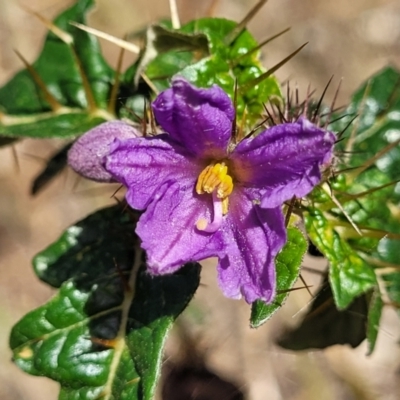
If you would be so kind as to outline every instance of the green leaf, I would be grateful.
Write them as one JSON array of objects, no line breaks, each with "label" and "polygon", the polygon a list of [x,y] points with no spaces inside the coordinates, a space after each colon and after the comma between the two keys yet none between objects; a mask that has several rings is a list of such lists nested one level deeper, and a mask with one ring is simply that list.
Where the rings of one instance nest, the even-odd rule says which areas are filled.
[{"label": "green leaf", "polygon": [[249,89],[241,90],[253,80],[266,71],[261,65],[258,52],[245,56],[259,44],[245,28],[232,44],[226,45],[226,38],[236,26],[236,22],[218,18],[205,18],[193,21],[182,27],[182,31],[190,33],[201,32],[208,36],[211,55],[181,71],[180,74],[186,77],[198,86],[203,87],[208,87],[214,84],[220,85],[233,100],[234,96],[235,78],[238,83],[237,112],[240,119],[247,106],[248,124],[254,123],[263,111],[263,106],[271,96],[281,96],[280,87],[275,77],[271,76]]},{"label": "green leaf", "polygon": [[53,23],[72,36],[76,55],[88,81],[95,104],[95,109],[90,109],[79,66],[71,46],[65,43],[52,33],[48,33],[42,52],[32,66],[51,94],[63,107],[54,111],[46,99],[43,91],[27,69],[20,71],[7,83],[0,90],[0,135],[18,137],[24,136],[37,137],[59,137],[76,136],[105,120],[113,117],[105,111],[107,105],[111,86],[114,78],[114,73],[102,57],[97,39],[71,25],[70,21],[85,23],[85,15],[93,5],[93,0],[79,0],[72,7],[61,14]]},{"label": "green leaf", "polygon": [[36,271],[41,279],[59,288],[57,295],[44,305],[26,315],[13,327],[10,342],[16,364],[25,371],[34,375],[46,376],[60,383],[61,387],[60,398],[65,400],[80,399],[130,399],[151,400],[154,395],[155,385],[159,375],[165,338],[174,320],[185,308],[198,286],[200,268],[199,264],[188,264],[172,275],[153,277],[147,273],[142,252],[133,231],[137,215],[125,213],[120,205],[101,210],[72,226],[52,245],[38,255],[34,262]]},{"label": "green leaf", "polygon": [[0,125],[0,134],[6,136],[15,136],[9,138],[11,141],[16,140],[20,137],[43,138],[65,138],[74,137],[87,131],[105,121],[106,119],[101,116],[91,115],[84,111],[70,109],[64,114],[56,115],[51,113],[39,114],[35,114],[27,116],[13,116],[13,124]]},{"label": "green leaf", "polygon": [[150,27],[147,36],[147,47],[142,65],[145,69],[146,75],[152,80],[159,90],[165,90],[169,84],[168,79],[177,74],[184,76],[195,85],[201,87],[209,87],[217,83],[233,100],[234,96],[235,79],[238,83],[237,109],[239,122],[246,106],[247,108],[247,124],[251,124],[258,119],[263,111],[263,105],[270,98],[274,96],[281,96],[280,87],[275,77],[271,76],[251,88],[243,89],[251,82],[266,71],[261,65],[258,52],[248,53],[259,44],[245,28],[232,44],[226,45],[226,38],[238,23],[219,18],[202,18],[190,22],[177,30],[168,29],[158,26]]},{"label": "green leaf", "polygon": [[[400,90],[399,86],[400,76],[400,72],[396,69],[392,67],[386,67],[368,80],[355,92],[347,109],[344,114],[359,114],[358,120],[356,126],[357,130],[353,133],[354,137],[352,148],[354,152],[347,160],[346,165],[353,167],[358,167],[375,155],[387,145],[399,138],[398,131],[400,127],[400,120],[399,116],[400,108]],[[395,148],[374,164],[374,168],[381,172],[390,180],[396,179],[400,177],[400,172],[397,166],[400,159],[400,145]],[[338,129],[346,125],[350,117],[347,117],[338,124]]]},{"label": "green leaf", "polygon": [[[328,259],[330,263],[330,278],[336,304],[343,309],[358,295],[376,287],[375,267],[400,267],[399,248],[400,220],[398,210],[400,199],[399,185],[400,173],[398,166],[400,158],[400,92],[399,88],[400,72],[391,67],[387,67],[372,77],[360,87],[352,97],[350,105],[330,128],[341,132],[348,124],[355,114],[359,114],[355,123],[344,134],[344,139],[337,144],[338,156],[336,168],[347,172],[335,175],[329,182],[330,191],[341,205],[337,207],[337,202],[332,201],[329,191],[316,188],[310,196],[311,204],[305,214],[307,231],[313,242]],[[378,289],[374,289],[369,312],[367,332],[370,352],[374,350],[382,306],[382,301]],[[349,220],[360,229],[358,233],[350,223]]]},{"label": "green leaf", "polygon": [[146,47],[135,75],[135,81],[138,82],[141,73],[146,69],[147,76],[154,81],[159,90],[165,89],[169,86],[166,78],[175,74],[188,65],[195,62],[196,58],[208,56],[209,52],[208,45],[208,38],[203,34],[188,34],[159,25],[154,25],[149,27],[146,33],[147,38],[146,43]]},{"label": "green leaf", "polygon": [[385,288],[390,300],[397,309],[400,316],[400,272],[395,272],[388,273],[382,275],[382,278],[385,284]]},{"label": "green leaf", "polygon": [[50,181],[60,174],[66,168],[67,164],[67,158],[68,152],[74,142],[71,142],[64,146],[54,154],[50,158],[47,162],[45,167],[34,179],[31,189],[31,194],[35,195],[39,192],[46,186],[50,183]]},{"label": "green leaf", "polygon": [[276,258],[277,295],[272,304],[267,304],[261,301],[257,301],[253,303],[250,321],[251,327],[256,328],[264,323],[283,305],[287,298],[291,289],[299,276],[301,263],[303,259],[304,255],[307,250],[307,242],[302,233],[297,228],[291,227],[288,230],[288,239],[286,244]]},{"label": "green leaf", "polygon": [[107,274],[109,270],[117,265],[126,268],[132,264],[135,221],[140,214],[123,212],[119,206],[113,206],[101,210],[90,215],[67,229],[60,238],[35,256],[33,260],[34,270],[40,279],[50,285],[57,288],[70,279],[78,280],[90,286],[93,282],[90,277],[96,280],[97,276],[92,273],[94,267],[99,276]]},{"label": "green leaf", "polygon": [[18,139],[19,138],[2,137],[0,135],[0,147],[8,145],[13,143],[17,141]]},{"label": "green leaf", "polygon": [[382,313],[383,306],[383,302],[380,291],[378,286],[375,286],[371,296],[368,313],[367,328],[368,352],[369,356],[374,351],[379,330],[379,325]]},{"label": "green leaf", "polygon": [[332,288],[336,305],[339,309],[343,309],[347,308],[354,298],[366,292],[376,285],[376,278],[374,270],[357,254],[335,229],[335,221],[328,221],[324,214],[315,208],[312,208],[309,213],[305,213],[305,221],[307,232],[315,245],[328,260],[330,264],[330,281]]},{"label": "green leaf", "polygon": [[[398,251],[399,240],[386,236],[384,232],[398,234],[400,230],[400,220],[398,212],[400,201],[399,183],[400,179],[400,171],[398,167],[400,159],[400,143],[396,143],[400,138],[400,89],[398,84],[400,80],[400,72],[391,67],[387,67],[372,77],[358,89],[345,113],[349,114],[358,112],[360,115],[354,128],[350,142],[344,141],[341,146],[352,152],[346,159],[345,168],[356,168],[346,173],[342,191],[352,194],[354,200],[348,201],[343,195],[341,199],[346,211],[359,226],[382,230],[381,236],[370,234],[369,239],[366,231],[362,240],[352,239],[352,246],[364,249],[368,255],[385,262],[399,264]],[[361,172],[357,168],[363,166],[390,144],[395,144],[393,148],[380,155],[368,168]],[[336,128],[340,129],[348,122],[344,119]],[[361,196],[357,194],[368,191],[366,195]],[[383,187],[375,192],[374,188]],[[338,197],[342,196],[339,191]]]}]

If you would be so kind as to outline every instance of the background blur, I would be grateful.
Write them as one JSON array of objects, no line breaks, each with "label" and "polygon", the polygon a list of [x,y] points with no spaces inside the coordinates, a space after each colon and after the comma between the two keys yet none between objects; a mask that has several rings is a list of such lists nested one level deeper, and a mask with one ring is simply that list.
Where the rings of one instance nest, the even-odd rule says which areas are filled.
[{"label": "background blur", "polygon": [[[311,298],[304,289],[292,293],[288,302],[272,320],[258,330],[248,328],[249,308],[245,303],[224,299],[217,288],[214,268],[207,262],[202,274],[202,284],[191,306],[167,346],[168,365],[181,362],[185,358],[181,338],[185,335],[189,352],[198,362],[201,358],[210,370],[236,385],[252,400],[375,399],[397,400],[400,392],[400,372],[399,321],[394,310],[386,308],[375,353],[367,358],[365,343],[355,350],[342,346],[335,346],[325,351],[295,353],[283,350],[273,344],[273,340],[280,335],[284,326],[298,324]],[[47,379],[31,377],[18,370],[11,362],[11,353],[8,348],[8,337],[11,326],[27,312],[45,302],[54,292],[35,278],[30,263],[32,256],[56,239],[67,226],[96,209],[114,202],[109,198],[114,189],[79,180],[71,171],[65,173],[35,198],[30,197],[29,190],[32,180],[41,169],[47,156],[60,147],[61,142],[26,140],[14,147],[18,157],[18,166],[10,148],[0,148],[0,400],[52,400],[57,398],[57,384]],[[265,67],[271,67],[305,42],[309,42],[305,49],[277,73],[279,79],[297,82],[303,95],[310,82],[319,95],[332,74],[336,83],[344,77],[338,105],[344,105],[352,92],[369,76],[389,63],[400,66],[400,2],[385,0],[338,0],[334,2],[317,0],[270,0],[249,25],[249,29],[260,41],[290,26],[292,30],[270,44],[263,50]],[[27,13],[13,0],[0,0],[0,85],[5,82],[22,66],[12,50],[17,49],[32,63],[40,51],[46,30],[39,21]],[[144,28],[147,24],[169,15],[168,0],[97,0],[98,7],[90,16],[89,25],[119,37]],[[240,21],[256,0],[222,0],[214,5],[213,14]],[[51,19],[73,2],[56,0],[20,0],[24,4]],[[211,1],[180,0],[178,6],[182,22],[205,15],[212,5]],[[119,49],[113,45],[102,42],[107,59],[114,67]],[[317,284],[318,277],[306,274],[307,284]],[[312,265],[316,260],[306,259],[304,265]],[[333,96],[333,88],[327,98]]]}]

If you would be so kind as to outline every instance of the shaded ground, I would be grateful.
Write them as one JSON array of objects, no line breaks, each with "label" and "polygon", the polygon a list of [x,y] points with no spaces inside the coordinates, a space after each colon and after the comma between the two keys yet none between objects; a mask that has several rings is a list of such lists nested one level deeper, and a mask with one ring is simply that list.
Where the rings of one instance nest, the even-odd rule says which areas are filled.
[{"label": "shaded ground", "polygon": [[[400,391],[400,351],[398,346],[399,322],[393,310],[386,310],[376,352],[367,359],[365,344],[354,350],[343,347],[334,347],[324,352],[296,353],[285,351],[273,345],[273,338],[279,335],[284,324],[294,324],[299,321],[302,309],[309,301],[309,295],[304,291],[293,292],[287,304],[269,323],[257,330],[248,329],[249,308],[245,303],[224,299],[217,288],[214,268],[208,263],[203,271],[202,285],[184,319],[168,344],[167,353],[171,363],[181,364],[188,359],[181,342],[182,329],[193,343],[189,349],[197,353],[191,363],[202,363],[221,378],[234,383],[252,400],[375,399],[396,400]],[[31,180],[41,168],[41,161],[37,157],[46,157],[60,145],[56,142],[27,140],[15,147],[21,164],[18,172],[10,149],[0,149],[0,400],[51,400],[57,398],[57,385],[47,379],[31,377],[20,372],[11,362],[7,342],[10,328],[23,314],[47,300],[53,292],[34,277],[30,264],[32,256],[57,237],[67,225],[109,202],[110,190],[104,191],[94,184],[81,182],[75,187],[76,177],[71,173],[60,178],[35,199],[29,198],[28,191]],[[309,82],[320,92],[331,75],[345,80],[339,100],[344,104],[353,90],[370,75],[391,61],[400,67],[400,4],[396,1],[372,0],[338,0],[331,2],[316,0],[270,0],[250,25],[250,29],[259,40],[291,26],[292,30],[265,48],[265,66],[271,67],[306,41],[310,43],[296,58],[278,72],[279,79],[298,82],[304,93]],[[39,53],[45,29],[12,0],[0,0],[0,83],[5,82],[21,65],[11,49],[16,48],[30,61]],[[140,29],[147,23],[168,15],[168,1],[142,0],[100,0],[98,10],[91,16],[90,25],[121,37],[126,33]],[[215,15],[239,20],[255,1],[223,0],[215,7]],[[178,1],[182,19],[187,20],[204,15],[211,1]],[[24,3],[51,18],[69,3],[65,1],[36,0]],[[108,58],[114,66],[118,49],[108,44],[103,44]],[[317,281],[315,276],[309,276],[307,282]]]}]

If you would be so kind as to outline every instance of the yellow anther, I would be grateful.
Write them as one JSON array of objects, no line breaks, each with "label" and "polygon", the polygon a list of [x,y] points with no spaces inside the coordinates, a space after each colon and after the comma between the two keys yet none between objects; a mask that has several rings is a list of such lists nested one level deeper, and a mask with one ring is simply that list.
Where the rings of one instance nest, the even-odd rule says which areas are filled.
[{"label": "yellow anther", "polygon": [[207,172],[204,177],[202,186],[204,191],[208,193],[212,193],[217,187],[223,178],[227,173],[227,167],[222,163],[217,163],[209,168]]},{"label": "yellow anther", "polygon": [[229,199],[227,196],[226,198],[222,200],[222,211],[223,215],[226,215],[228,213]]},{"label": "yellow anther", "polygon": [[231,177],[232,176],[226,175],[221,180],[218,186],[217,191],[217,197],[223,199],[225,198],[231,194],[233,189],[233,181]]},{"label": "yellow anther", "polygon": [[208,165],[200,174],[197,181],[196,188],[196,192],[199,194],[209,193],[210,194],[216,191],[216,195],[218,198],[223,200],[223,214],[226,214],[228,210],[228,196],[232,193],[233,189],[233,181],[232,177],[228,173],[228,166],[223,162]]}]

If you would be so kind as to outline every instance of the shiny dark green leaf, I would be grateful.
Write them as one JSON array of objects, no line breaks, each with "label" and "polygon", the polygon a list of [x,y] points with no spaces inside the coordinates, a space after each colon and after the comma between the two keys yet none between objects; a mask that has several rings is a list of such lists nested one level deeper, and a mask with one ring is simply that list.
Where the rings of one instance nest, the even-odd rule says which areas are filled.
[{"label": "shiny dark green leaf", "polygon": [[299,276],[301,263],[307,250],[307,242],[302,233],[296,228],[288,228],[288,239],[286,244],[276,258],[277,296],[271,304],[267,304],[261,301],[257,301],[253,303],[250,321],[251,327],[258,327],[267,321],[283,304],[286,300],[289,294],[291,289]]},{"label": "shiny dark green leaf", "polygon": [[51,113],[41,114],[34,114],[27,116],[16,117],[12,125],[0,125],[0,134],[5,136],[10,135],[12,140],[22,137],[41,138],[67,138],[77,136],[83,133],[105,121],[104,117],[96,115],[90,115],[83,111],[77,111],[71,110],[65,114],[57,115]]},{"label": "shiny dark green leaf", "polygon": [[31,189],[31,194],[35,195],[51,182],[51,180],[57,176],[64,170],[67,165],[67,158],[68,152],[72,145],[72,142],[63,147],[50,157],[46,164],[45,168],[36,176],[33,182]]},{"label": "shiny dark green leaf", "polygon": [[74,41],[74,48],[80,64],[88,81],[95,104],[95,109],[89,109],[87,93],[84,88],[82,75],[78,67],[78,63],[70,46],[50,32],[47,36],[42,52],[32,66],[54,98],[64,107],[58,111],[54,113],[44,95],[43,91],[27,69],[20,71],[7,83],[0,90],[0,135],[19,137],[23,136],[38,137],[58,137],[75,136],[113,116],[105,112],[113,79],[115,74],[102,57],[97,39],[71,25],[71,21],[85,23],[85,15],[93,5],[93,0],[79,0],[70,8],[57,17],[54,22],[61,29],[71,35]]},{"label": "shiny dark green leaf", "polygon": [[174,274],[160,277],[153,277],[146,272],[143,252],[138,246],[138,240],[133,231],[137,215],[124,212],[122,207],[116,206],[101,210],[72,226],[53,244],[35,258],[35,269],[41,279],[59,288],[58,292],[49,302],[26,315],[13,328],[10,339],[15,363],[23,370],[34,375],[46,376],[60,383],[61,389],[60,398],[67,400],[78,399],[129,399],[152,400],[159,375],[165,338],[174,320],[187,305],[198,286],[200,268],[198,264],[188,264]]},{"label": "shiny dark green leaf", "polygon": [[92,214],[68,228],[59,239],[35,256],[33,260],[34,270],[40,279],[50,285],[57,288],[70,279],[80,280],[86,284],[93,285],[92,279],[98,279],[91,271],[95,268],[99,276],[106,274],[112,267],[117,265],[123,268],[128,268],[133,259],[133,249],[135,221],[140,215],[123,212],[121,207],[116,206],[103,209]]}]

